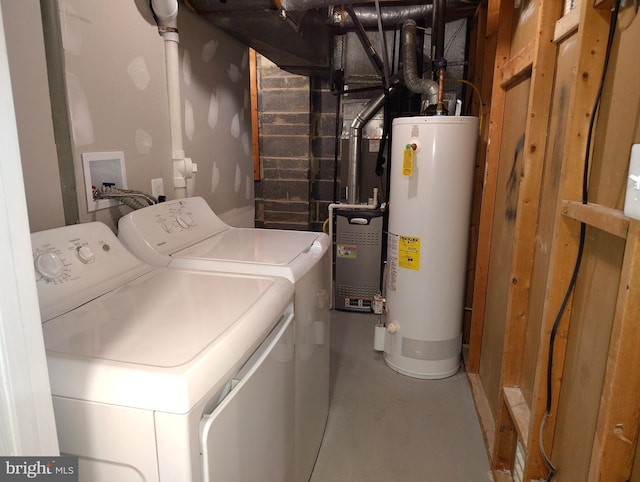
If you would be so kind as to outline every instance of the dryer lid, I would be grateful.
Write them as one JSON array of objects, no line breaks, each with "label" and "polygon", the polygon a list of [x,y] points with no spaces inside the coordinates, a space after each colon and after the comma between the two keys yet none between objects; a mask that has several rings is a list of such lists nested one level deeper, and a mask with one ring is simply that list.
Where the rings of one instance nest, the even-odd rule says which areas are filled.
[{"label": "dryer lid", "polygon": [[318,237],[318,233],[312,232],[243,228],[232,228],[214,235],[190,247],[175,253],[173,257],[187,257],[211,260],[266,264],[282,266],[290,264],[299,255],[308,251]]},{"label": "dryer lid", "polygon": [[162,270],[152,275],[144,276],[44,324],[45,342],[48,351],[115,362],[167,368],[180,366],[189,363],[233,325],[241,320],[243,316],[273,284],[275,280],[267,278],[218,275]]},{"label": "dryer lid", "polygon": [[293,286],[284,279],[163,269],[158,269],[45,323],[43,328],[53,394],[120,405],[183,413],[217,384],[223,383],[233,368],[244,362],[279,319],[292,298]]}]

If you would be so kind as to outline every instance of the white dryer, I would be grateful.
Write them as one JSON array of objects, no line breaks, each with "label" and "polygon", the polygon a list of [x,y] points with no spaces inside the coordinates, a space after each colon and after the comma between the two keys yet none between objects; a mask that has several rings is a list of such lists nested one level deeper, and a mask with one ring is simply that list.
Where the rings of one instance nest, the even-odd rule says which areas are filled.
[{"label": "white dryer", "polygon": [[296,355],[295,370],[295,412],[296,482],[309,480],[321,444],[329,408],[329,362],[330,240],[325,233],[266,229],[236,228],[225,224],[210,208],[203,198],[193,197],[158,204],[129,213],[120,219],[118,237],[138,258],[152,265],[174,268],[260,274],[285,277],[296,285],[294,298]]},{"label": "white dryer", "polygon": [[130,254],[105,224],[89,223],[32,233],[33,254],[53,401],[61,452],[79,457],[79,480],[95,482],[162,481],[295,481],[293,455],[294,354],[292,313],[293,285],[284,278],[151,268]]}]

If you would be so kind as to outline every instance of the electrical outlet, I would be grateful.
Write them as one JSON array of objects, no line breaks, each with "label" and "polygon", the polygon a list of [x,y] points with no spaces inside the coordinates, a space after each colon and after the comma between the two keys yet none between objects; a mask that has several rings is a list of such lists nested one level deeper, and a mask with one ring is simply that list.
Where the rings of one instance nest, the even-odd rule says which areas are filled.
[{"label": "electrical outlet", "polygon": [[163,179],[161,178],[151,179],[151,195],[157,199],[160,197],[158,196],[164,196],[164,188]]},{"label": "electrical outlet", "polygon": [[625,216],[640,220],[640,144],[634,144],[632,147],[631,152],[627,182],[627,188],[624,206],[624,214]]}]

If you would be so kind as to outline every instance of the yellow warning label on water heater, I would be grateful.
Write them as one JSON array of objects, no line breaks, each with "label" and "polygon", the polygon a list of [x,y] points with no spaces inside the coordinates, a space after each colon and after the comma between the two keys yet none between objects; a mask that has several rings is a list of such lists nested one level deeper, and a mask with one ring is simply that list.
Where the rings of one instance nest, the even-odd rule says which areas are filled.
[{"label": "yellow warning label on water heater", "polygon": [[420,269],[420,244],[421,240],[420,237],[399,235],[398,254],[398,266],[405,269],[418,270]]},{"label": "yellow warning label on water heater", "polygon": [[411,145],[407,144],[404,150],[402,169],[402,176],[412,176],[413,171],[413,167],[414,151]]}]

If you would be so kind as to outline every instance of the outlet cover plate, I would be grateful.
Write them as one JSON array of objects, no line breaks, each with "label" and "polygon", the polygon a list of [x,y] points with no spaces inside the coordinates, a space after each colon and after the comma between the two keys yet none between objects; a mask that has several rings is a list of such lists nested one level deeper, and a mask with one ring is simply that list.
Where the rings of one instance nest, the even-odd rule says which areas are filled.
[{"label": "outlet cover plate", "polygon": [[631,153],[627,181],[627,187],[624,208],[624,215],[628,217],[640,220],[640,144],[634,144],[631,149]]},{"label": "outlet cover plate", "polygon": [[164,186],[163,179],[161,178],[151,179],[151,192],[152,196],[158,199],[159,196],[164,196]]}]

